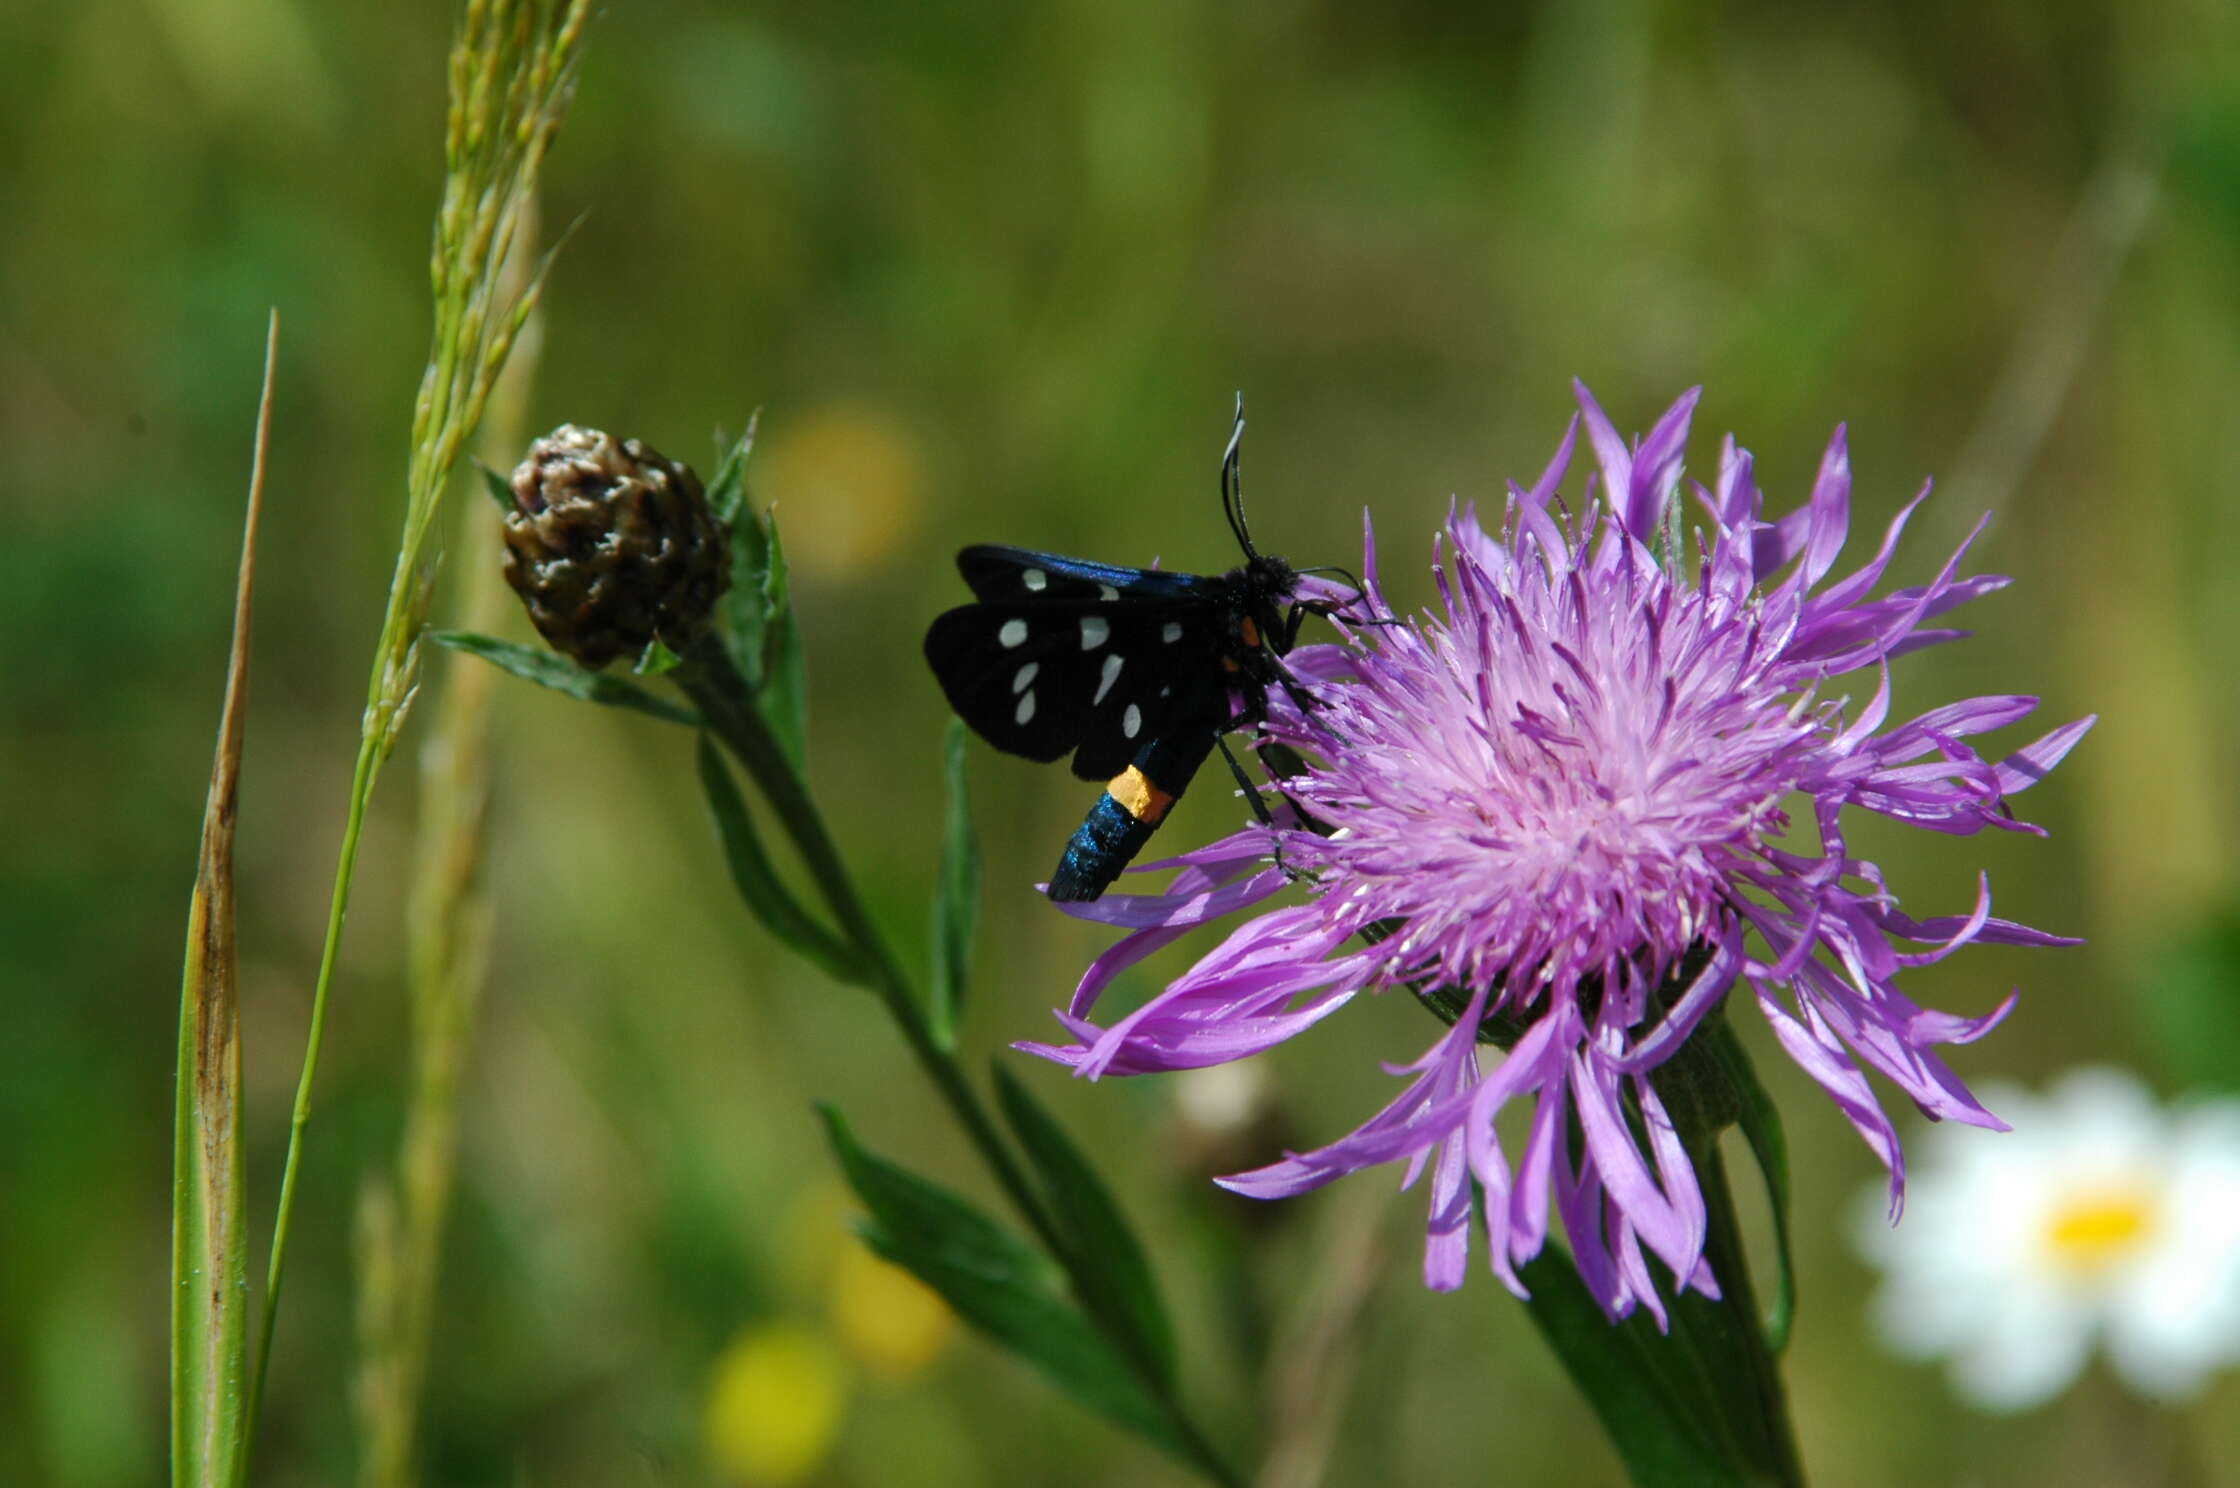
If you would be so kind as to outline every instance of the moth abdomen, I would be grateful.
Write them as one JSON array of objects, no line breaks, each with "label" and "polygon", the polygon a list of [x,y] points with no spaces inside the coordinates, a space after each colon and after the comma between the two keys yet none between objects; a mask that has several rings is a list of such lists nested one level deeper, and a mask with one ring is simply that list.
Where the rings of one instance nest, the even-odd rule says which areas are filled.
[{"label": "moth abdomen", "polygon": [[1060,902],[1096,900],[1136,856],[1185,789],[1213,747],[1215,736],[1209,729],[1188,740],[1156,739],[1145,745],[1132,763],[1111,781],[1067,844],[1048,887],[1049,898]]}]

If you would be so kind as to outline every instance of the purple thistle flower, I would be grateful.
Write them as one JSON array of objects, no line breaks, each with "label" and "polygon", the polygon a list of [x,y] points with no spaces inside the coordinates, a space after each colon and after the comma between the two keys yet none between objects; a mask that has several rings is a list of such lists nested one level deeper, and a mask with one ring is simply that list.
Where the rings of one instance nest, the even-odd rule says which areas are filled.
[{"label": "purple thistle flower", "polygon": [[[1930,1116],[2003,1129],[1932,1050],[1981,1037],[2015,1002],[1974,1020],[1920,1008],[1899,991],[1898,974],[1975,942],[2074,944],[1991,915],[1987,879],[1970,913],[1916,921],[1902,914],[1876,865],[1850,855],[1842,825],[1847,805],[1955,836],[1988,827],[2033,832],[2006,804],[2060,761],[2093,721],[2069,723],[1994,764],[1966,741],[2032,712],[2032,697],[1972,698],[1890,725],[1890,661],[1960,634],[1930,622],[2007,580],[1957,577],[1966,542],[1927,585],[1871,597],[1922,489],[1862,568],[1827,583],[1847,533],[1851,473],[1839,427],[1804,508],[1766,522],[1748,453],[1726,441],[1713,488],[1691,487],[1711,526],[1690,578],[1652,545],[1678,503],[1682,453],[1697,393],[1684,395],[1630,452],[1583,385],[1576,389],[1602,485],[1575,522],[1554,499],[1573,456],[1579,419],[1530,490],[1512,485],[1499,538],[1462,510],[1433,547],[1441,613],[1343,631],[1343,643],[1300,648],[1289,660],[1315,706],[1273,694],[1263,735],[1308,757],[1281,785],[1299,811],[1153,867],[1181,867],[1166,891],[1062,906],[1130,932],[1089,966],[1061,1020],[1076,1043],[1019,1045],[1091,1077],[1208,1066],[1257,1054],[1319,1022],[1364,989],[1447,989],[1459,1017],[1402,1076],[1402,1094],[1342,1140],[1218,1181],[1252,1197],[1291,1197],[1359,1169],[1405,1158],[1409,1185],[1431,1168],[1425,1281],[1442,1290],[1462,1282],[1477,1179],[1494,1273],[1523,1296],[1515,1267],[1541,1250],[1554,1202],[1584,1281],[1614,1318],[1641,1304],[1665,1319],[1644,1251],[1684,1287],[1718,1295],[1705,1260],[1706,1201],[1651,1075],[1738,984],[1751,991],[1783,1047],[1819,1082],[1890,1170],[1893,1215],[1903,1195],[1902,1152],[1861,1067],[1882,1073]],[[1160,995],[1106,1027],[1088,1017],[1114,975],[1193,928],[1267,901],[1301,875],[1309,897],[1251,917]],[[1513,1156],[1494,1127],[1505,1104],[1530,1099],[1531,1117]],[[1829,695],[1828,680],[1863,671],[1874,681],[1868,699]],[[1366,605],[1387,615],[1369,535]],[[1480,1041],[1481,1027],[1499,1029],[1505,1053]]]}]

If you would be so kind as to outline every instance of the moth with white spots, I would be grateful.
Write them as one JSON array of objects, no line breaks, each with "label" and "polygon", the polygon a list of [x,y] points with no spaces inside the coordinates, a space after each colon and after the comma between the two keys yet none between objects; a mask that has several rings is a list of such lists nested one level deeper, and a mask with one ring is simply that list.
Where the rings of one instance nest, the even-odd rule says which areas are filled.
[{"label": "moth with white spots", "polygon": [[1126,768],[1144,736],[1194,730],[1208,737],[1257,712],[1257,699],[1271,677],[1264,638],[1288,633],[1284,609],[1294,583],[1289,566],[1274,558],[1218,576],[1121,568],[1008,547],[974,546],[958,554],[959,570],[978,601],[940,615],[926,636],[926,655],[956,711],[995,747],[1042,762],[1073,755],[1073,773],[1100,782]]},{"label": "moth with white spots", "polygon": [[1109,780],[1108,790],[1069,845],[1050,886],[1051,898],[1096,899],[1143,844],[1223,733],[1263,717],[1268,688],[1285,681],[1280,656],[1291,648],[1305,613],[1329,613],[1336,607],[1325,599],[1298,600],[1299,576],[1285,560],[1256,551],[1243,523],[1236,459],[1241,416],[1223,462],[1223,501],[1247,562],[1219,576],[1128,568],[1011,547],[984,545],[963,548],[956,563],[976,601],[939,615],[925,637],[925,654],[951,705],[971,727],[999,749],[1045,763],[1072,754],[1071,769],[1082,780]]}]

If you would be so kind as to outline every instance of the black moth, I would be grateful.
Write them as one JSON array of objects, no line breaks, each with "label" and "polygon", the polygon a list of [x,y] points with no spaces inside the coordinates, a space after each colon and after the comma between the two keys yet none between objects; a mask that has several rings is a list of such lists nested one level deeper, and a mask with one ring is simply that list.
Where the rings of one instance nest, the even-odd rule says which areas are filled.
[{"label": "black moth", "polygon": [[1284,559],[1257,551],[1244,521],[1238,465],[1243,422],[1241,402],[1220,473],[1224,510],[1247,561],[1217,576],[1122,567],[1005,546],[974,545],[957,554],[958,569],[978,601],[939,615],[925,636],[926,657],[955,711],[994,747],[1044,763],[1071,753],[1076,777],[1110,782],[1068,844],[1047,888],[1053,901],[1096,900],[1140,850],[1224,733],[1262,718],[1269,686],[1290,684],[1278,658],[1293,647],[1305,614],[1331,611],[1320,601],[1294,601],[1300,575]]}]

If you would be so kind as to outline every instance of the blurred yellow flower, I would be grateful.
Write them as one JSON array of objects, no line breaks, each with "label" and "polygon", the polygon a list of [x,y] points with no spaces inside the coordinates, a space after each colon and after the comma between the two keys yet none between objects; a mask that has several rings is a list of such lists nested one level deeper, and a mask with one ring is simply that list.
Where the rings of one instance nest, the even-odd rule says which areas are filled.
[{"label": "blurred yellow flower", "polygon": [[794,1323],[775,1322],[749,1327],[719,1356],[710,1373],[705,1422],[707,1454],[718,1477],[727,1482],[777,1488],[802,1481],[824,1461],[836,1435],[848,1391],[845,1365],[825,1335]]},{"label": "blurred yellow flower", "polygon": [[749,477],[755,502],[776,504],[789,560],[807,574],[825,578],[854,576],[883,562],[916,532],[922,511],[923,463],[917,443],[890,412],[866,403],[836,403],[798,415],[766,416]]},{"label": "blurred yellow flower", "polygon": [[907,1272],[877,1257],[853,1231],[852,1220],[862,1211],[851,1195],[837,1181],[823,1180],[803,1189],[789,1202],[777,1229],[776,1262],[788,1294],[803,1299],[821,1296],[839,1345],[850,1359],[870,1373],[888,1379],[905,1379],[929,1366],[945,1345],[955,1320],[946,1303]]},{"label": "blurred yellow flower", "polygon": [[907,1378],[928,1366],[944,1347],[953,1325],[953,1313],[938,1296],[909,1273],[877,1257],[859,1241],[852,1239],[838,1258],[831,1277],[830,1304],[834,1325],[852,1356],[871,1372],[891,1379]]}]

